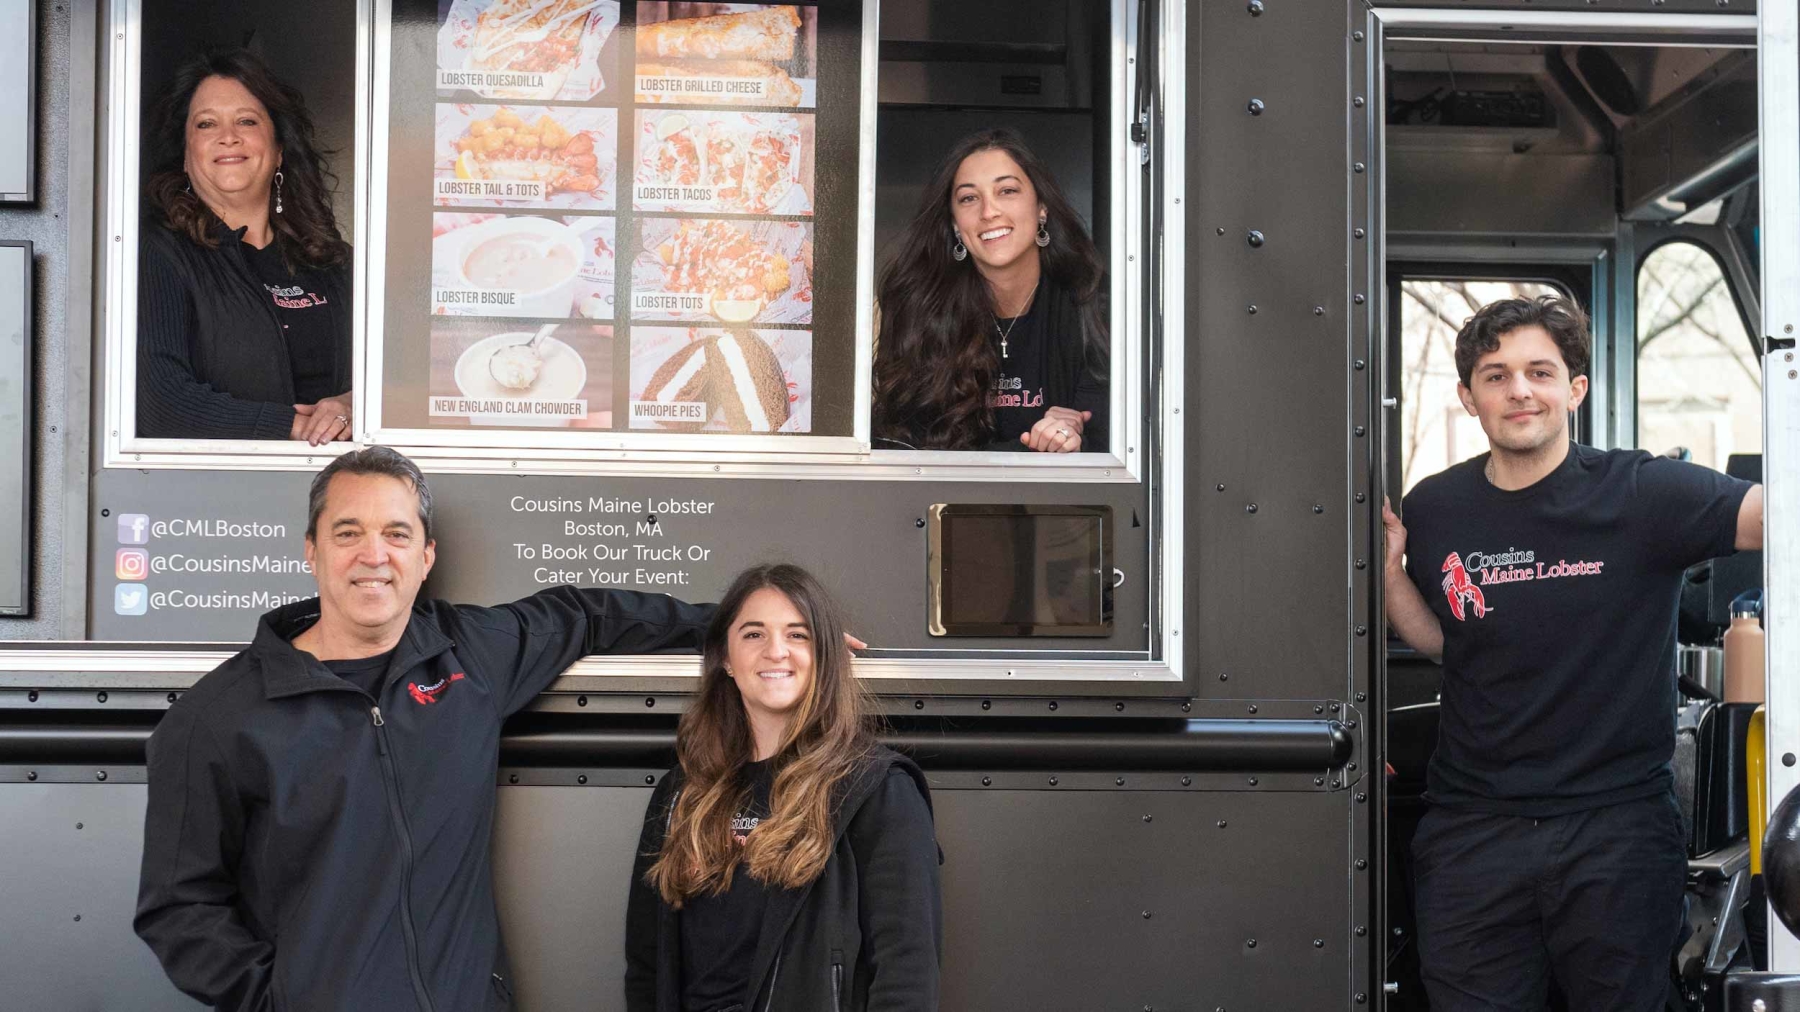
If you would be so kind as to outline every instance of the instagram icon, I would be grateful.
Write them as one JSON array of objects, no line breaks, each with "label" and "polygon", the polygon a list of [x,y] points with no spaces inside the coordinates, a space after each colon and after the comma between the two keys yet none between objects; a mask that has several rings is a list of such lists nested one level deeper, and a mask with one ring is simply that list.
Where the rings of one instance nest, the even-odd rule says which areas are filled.
[{"label": "instagram icon", "polygon": [[127,547],[118,549],[116,553],[116,577],[121,580],[141,581],[147,578],[149,567],[149,557],[145,549]]}]

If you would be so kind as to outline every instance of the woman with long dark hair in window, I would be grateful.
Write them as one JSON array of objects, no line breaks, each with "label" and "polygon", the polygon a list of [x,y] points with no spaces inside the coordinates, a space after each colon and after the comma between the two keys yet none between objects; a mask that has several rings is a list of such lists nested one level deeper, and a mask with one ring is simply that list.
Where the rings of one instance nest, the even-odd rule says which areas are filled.
[{"label": "woman with long dark hair in window", "polygon": [[314,139],[314,125],[300,92],[278,80],[260,57],[241,49],[205,53],[180,67],[156,115],[139,263],[137,435],[150,437],[304,440],[315,445],[349,436],[355,411],[352,391],[350,247],[339,234],[330,203],[332,177]]},{"label": "woman with long dark hair in window", "polygon": [[751,1009],[936,1010],[941,930],[938,866],[928,788],[917,765],[873,741],[837,608],[814,578],[791,564],[751,568],[736,579],[719,605],[705,637],[702,682],[676,733],[678,766],[662,779],[648,806],[631,885],[626,934],[626,1006],[629,1012],[731,1012]]},{"label": "woman with long dark hair in window", "polygon": [[1049,171],[1012,129],[990,129],[957,143],[936,172],[879,281],[879,334],[874,369],[874,434],[888,446],[958,450],[1008,448],[1050,452],[1103,452],[1107,449],[1108,365],[1104,270],[1094,243]]}]

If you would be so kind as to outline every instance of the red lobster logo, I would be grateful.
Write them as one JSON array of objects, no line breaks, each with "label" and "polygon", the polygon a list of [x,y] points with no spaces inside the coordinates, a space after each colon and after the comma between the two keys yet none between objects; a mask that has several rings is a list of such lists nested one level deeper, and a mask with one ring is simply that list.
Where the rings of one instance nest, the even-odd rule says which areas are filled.
[{"label": "red lobster logo", "polygon": [[451,682],[464,679],[465,675],[461,672],[457,672],[431,685],[422,686],[416,683],[408,683],[408,692],[416,702],[422,705],[436,703]]},{"label": "red lobster logo", "polygon": [[1446,575],[1441,583],[1453,615],[1459,621],[1465,620],[1465,602],[1477,618],[1484,617],[1488,610],[1481,590],[1475,585],[1458,553],[1452,551],[1443,563],[1442,570]]}]

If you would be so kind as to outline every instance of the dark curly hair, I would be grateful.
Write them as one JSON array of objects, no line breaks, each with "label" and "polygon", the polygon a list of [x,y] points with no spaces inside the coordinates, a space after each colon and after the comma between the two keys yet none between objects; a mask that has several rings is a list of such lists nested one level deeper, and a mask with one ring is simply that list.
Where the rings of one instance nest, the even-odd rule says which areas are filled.
[{"label": "dark curly hair", "polygon": [[1096,375],[1106,375],[1106,331],[1103,309],[1106,275],[1097,250],[1077,213],[1046,167],[1011,128],[993,128],[963,138],[940,163],[879,282],[880,336],[874,368],[873,427],[875,436],[899,440],[924,449],[979,449],[992,440],[996,424],[986,396],[1000,370],[999,355],[985,334],[993,311],[992,296],[973,263],[955,261],[950,254],[955,229],[951,203],[956,174],[965,158],[984,150],[1002,150],[1023,170],[1045,208],[1050,242],[1040,253],[1043,274],[1064,289],[1075,302],[1083,323],[1084,357]]},{"label": "dark curly hair", "polygon": [[242,48],[208,51],[181,65],[156,111],[152,139],[152,171],[146,186],[147,201],[162,224],[202,246],[216,249],[218,216],[191,190],[185,168],[186,123],[194,93],[208,77],[225,77],[241,83],[268,111],[282,158],[282,214],[273,213],[273,192],[270,196],[270,224],[283,257],[290,266],[327,267],[348,262],[352,249],[339,234],[329,199],[337,181],[326,165],[327,152],[316,147],[314,123],[300,91],[280,81],[261,58]]},{"label": "dark curly hair", "polygon": [[1542,295],[1533,299],[1513,298],[1494,301],[1483,307],[1464,323],[1455,340],[1454,359],[1460,381],[1464,387],[1470,386],[1474,368],[1482,355],[1498,350],[1503,335],[1528,326],[1539,326],[1549,334],[1559,349],[1571,378],[1585,375],[1590,361],[1589,320],[1583,310],[1570,299],[1554,295]]}]

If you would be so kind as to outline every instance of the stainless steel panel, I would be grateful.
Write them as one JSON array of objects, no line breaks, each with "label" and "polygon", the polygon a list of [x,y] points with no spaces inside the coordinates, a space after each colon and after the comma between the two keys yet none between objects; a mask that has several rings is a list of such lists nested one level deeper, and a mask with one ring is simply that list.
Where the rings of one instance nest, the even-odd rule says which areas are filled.
[{"label": "stainless steel panel", "polygon": [[[1796,328],[1800,328],[1800,143],[1800,13],[1792,3],[1770,3],[1760,24],[1759,110],[1762,283],[1762,336],[1769,352],[1764,358],[1764,473],[1766,477],[1765,586],[1769,599],[1780,601],[1800,599],[1800,380],[1793,360]],[[1800,785],[1800,767],[1791,763],[1800,737],[1800,628],[1791,612],[1772,608],[1766,624],[1767,780],[1771,807]],[[1782,928],[1770,912],[1769,969],[1790,972],[1800,970],[1800,938]]]},{"label": "stainless steel panel", "polygon": [[[1264,698],[1343,694],[1347,682],[1350,614],[1347,504],[1351,455],[1367,460],[1374,436],[1351,437],[1348,264],[1350,248],[1346,24],[1298,4],[1270,4],[1254,17],[1241,5],[1189,6],[1190,123],[1186,189],[1192,198],[1188,215],[1186,380],[1189,436],[1185,565],[1190,596],[1186,626],[1201,639],[1190,667],[1202,696]],[[1251,97],[1264,101],[1260,116],[1246,113]]]},{"label": "stainless steel panel", "polygon": [[520,1010],[623,1008],[625,904],[632,862],[650,789],[609,787],[507,787],[500,790],[494,838],[495,887],[504,936],[516,980],[515,992]]},{"label": "stainless steel panel", "polygon": [[0,783],[0,855],[5,853],[10,871],[0,879],[0,981],[5,981],[3,1003],[7,1008],[98,1012],[191,1012],[202,1007],[173,988],[150,950],[130,929],[136,900],[147,788],[140,784]]},{"label": "stainless steel panel", "polygon": [[[1082,651],[1139,652],[1148,650],[1149,527],[1133,523],[1148,513],[1143,485],[1013,485],[752,480],[589,479],[428,474],[434,491],[439,558],[425,592],[449,600],[487,604],[520,598],[548,586],[539,570],[577,573],[580,585],[617,584],[702,601],[716,599],[735,572],[759,560],[786,559],[810,567],[843,600],[862,638],[881,649],[921,651],[946,647],[926,631],[926,531],[920,523],[933,502],[1110,505],[1114,518],[1113,562],[1128,578],[1114,593],[1113,636],[1077,642]],[[312,577],[302,572],[162,572],[160,567],[193,564],[199,559],[272,559],[285,564],[301,557],[310,474],[103,470],[92,485],[92,622],[94,639],[248,642],[260,608],[315,593]],[[142,582],[115,578],[121,527],[135,514],[150,519],[151,575]],[[645,509],[630,513],[522,511],[513,509],[514,496],[533,501],[602,499],[640,502]],[[263,524],[247,537],[162,536],[154,524],[199,521]],[[173,592],[199,595],[197,607],[149,605],[143,614],[114,596],[135,584],[156,595]],[[631,546],[705,549],[679,563],[643,562]],[[540,554],[543,544],[587,549],[587,558],[568,561],[525,558],[518,545]],[[687,572],[685,583],[661,585],[631,583],[638,569]],[[1022,649],[1019,640],[972,639],[955,643],[958,650]],[[686,514],[654,505],[687,499],[714,503],[710,514]],[[565,534],[567,523],[621,525],[625,533]],[[593,569],[624,574],[625,580],[594,580]],[[1069,651],[1074,640],[1045,641],[1040,646]],[[600,544],[626,554],[596,559]],[[638,532],[653,517],[661,534]]]},{"label": "stainless steel panel", "polygon": [[31,0],[0,0],[0,202],[29,202],[35,199],[37,114],[36,57],[36,4]]},{"label": "stainless steel panel", "polygon": [[1349,878],[1342,834],[1325,829],[1346,824],[1345,795],[1209,793],[941,790],[934,792],[945,910],[942,1007],[947,1010],[1025,1009],[1076,1012],[1098,1009],[1347,1008],[1352,933],[1344,913]]},{"label": "stainless steel panel", "polygon": [[1614,232],[1614,160],[1608,155],[1522,155],[1467,151],[1428,151],[1390,147],[1387,151],[1387,209],[1389,236],[1407,239],[1430,234],[1456,234],[1463,237],[1531,235],[1535,240],[1547,237],[1609,240]]}]

